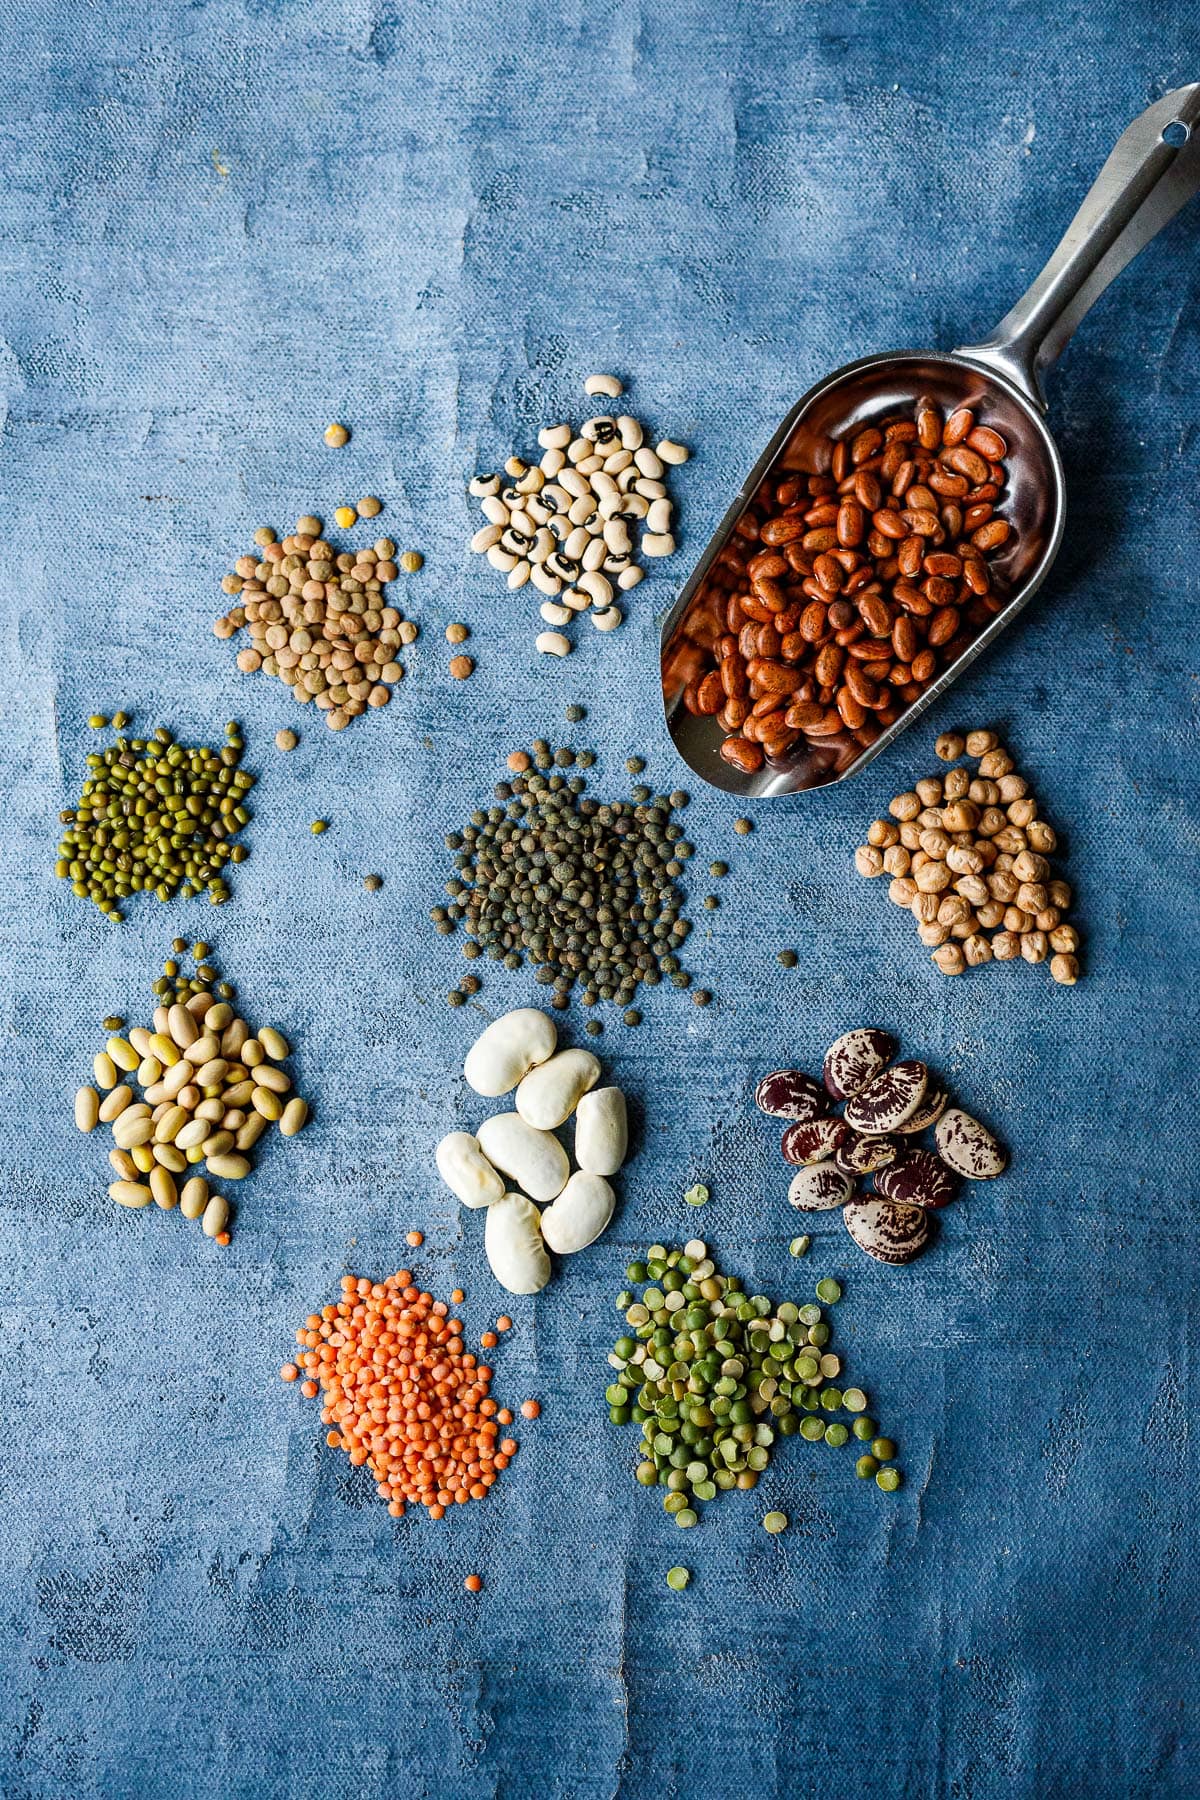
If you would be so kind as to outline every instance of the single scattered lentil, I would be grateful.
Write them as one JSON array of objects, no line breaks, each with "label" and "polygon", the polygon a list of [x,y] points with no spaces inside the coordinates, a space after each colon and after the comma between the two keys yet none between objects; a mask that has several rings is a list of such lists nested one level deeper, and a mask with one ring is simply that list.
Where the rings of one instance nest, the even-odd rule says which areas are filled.
[{"label": "single scattered lentil", "polygon": [[310,831],[313,836],[317,836],[323,834],[329,827],[329,821],[322,819],[317,819],[312,822],[310,826]]},{"label": "single scattered lentil", "polygon": [[818,1300],[825,1304],[835,1304],[842,1297],[842,1290],[840,1285],[833,1277],[826,1277],[819,1280],[816,1285],[815,1292]]},{"label": "single scattered lentil", "polygon": [[687,1586],[690,1580],[690,1572],[687,1568],[677,1565],[668,1570],[665,1577],[667,1585],[674,1591],[683,1591]]},{"label": "single scattered lentil", "polygon": [[446,626],[445,633],[446,640],[450,643],[457,645],[467,640],[470,635],[469,628],[461,622],[454,622]]},{"label": "single scattered lentil", "polygon": [[753,823],[749,818],[741,817],[734,821],[733,830],[739,835],[749,835],[753,830]]},{"label": "single scattered lentil", "polygon": [[460,655],[451,659],[449,666],[450,673],[457,680],[466,680],[473,673],[475,666],[474,660],[470,657],[465,655]]},{"label": "single scattered lentil", "polygon": [[372,518],[378,515],[382,508],[382,502],[375,495],[368,495],[359,500],[357,504],[357,513],[364,518]]},{"label": "single scattered lentil", "polygon": [[585,707],[577,703],[572,703],[565,708],[565,716],[567,721],[573,723],[579,723],[587,717]]},{"label": "single scattered lentil", "polygon": [[523,1417],[528,1420],[535,1420],[540,1416],[541,1410],[540,1402],[531,1398],[522,1402],[520,1410]]},{"label": "single scattered lentil", "polygon": [[423,554],[413,551],[406,551],[401,556],[399,560],[400,567],[405,573],[410,574],[416,573],[423,567],[424,559]]},{"label": "single scattered lentil", "polygon": [[717,860],[710,863],[709,868],[709,874],[715,879],[719,879],[725,877],[728,873],[728,864],[723,861]]},{"label": "single scattered lentil", "polygon": [[902,1480],[901,1472],[895,1468],[890,1466],[878,1469],[875,1475],[876,1484],[883,1492],[894,1492],[900,1487]]},{"label": "single scattered lentil", "polygon": [[338,422],[331,422],[324,431],[324,440],[327,446],[335,448],[342,447],[349,441],[350,432],[344,425]]},{"label": "single scattered lentil", "polygon": [[464,1585],[465,1590],[470,1593],[476,1593],[480,1592],[483,1586],[482,1578],[477,1573],[471,1573],[465,1578]]},{"label": "single scattered lentil", "polygon": [[119,1032],[124,1029],[125,1019],[120,1015],[109,1015],[102,1020],[102,1028],[109,1033]]},{"label": "single scattered lentil", "polygon": [[684,1195],[685,1203],[693,1207],[698,1207],[707,1203],[710,1198],[710,1190],[705,1184],[694,1184]]},{"label": "single scattered lentil", "polygon": [[794,1257],[803,1257],[811,1247],[811,1237],[806,1233],[792,1239],[789,1246],[790,1254]]},{"label": "single scattered lentil", "polygon": [[299,740],[297,735],[292,729],[282,728],[275,735],[275,745],[282,752],[290,752],[296,747]]},{"label": "single scattered lentil", "polygon": [[766,1514],[762,1521],[763,1528],[770,1534],[775,1535],[781,1533],[787,1528],[789,1521],[787,1515],[780,1511],[771,1511]]},{"label": "single scattered lentil", "polygon": [[786,949],[778,952],[778,961],[782,967],[789,969],[796,967],[798,960],[797,954],[794,950]]},{"label": "single scattered lentil", "polygon": [[406,1235],[406,1243],[411,1247],[420,1247],[424,1241],[424,1237],[423,1233],[417,1230],[411,1230]]},{"label": "single scattered lentil", "polygon": [[367,874],[363,879],[363,886],[369,892],[377,892],[382,887],[383,883],[382,877],[377,874]]}]

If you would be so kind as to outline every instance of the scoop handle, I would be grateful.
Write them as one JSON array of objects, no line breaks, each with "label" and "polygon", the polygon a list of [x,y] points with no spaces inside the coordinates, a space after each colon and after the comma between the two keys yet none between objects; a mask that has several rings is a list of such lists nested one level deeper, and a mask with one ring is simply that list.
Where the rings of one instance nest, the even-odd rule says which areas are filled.
[{"label": "scoop handle", "polygon": [[1086,312],[1111,282],[1200,188],[1200,82],[1171,91],[1134,120],[1120,137],[1050,260],[1021,299],[982,343],[962,347],[955,353],[998,371],[1044,412],[1043,371],[1058,357]]}]

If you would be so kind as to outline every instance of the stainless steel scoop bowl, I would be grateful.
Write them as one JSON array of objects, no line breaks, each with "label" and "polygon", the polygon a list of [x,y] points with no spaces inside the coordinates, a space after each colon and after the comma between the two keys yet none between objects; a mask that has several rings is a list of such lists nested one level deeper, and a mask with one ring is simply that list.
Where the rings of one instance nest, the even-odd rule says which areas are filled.
[{"label": "stainless steel scoop bowl", "polygon": [[[934,703],[1030,600],[1047,576],[1061,541],[1065,517],[1065,484],[1061,458],[1044,418],[1043,372],[1058,356],[1087,310],[1121,270],[1200,188],[1200,86],[1199,82],[1169,93],[1135,120],[1121,136],[1054,254],[1027,292],[985,341],[950,352],[888,352],[849,363],[811,388],[792,409],[749,474],[669,615],[662,633],[662,685],[668,728],[683,758],[696,773],[716,787],[739,795],[774,796],[831,784],[864,767]],[[995,588],[1006,598],[1002,610],[884,731],[865,747],[853,734],[801,742],[754,774],[745,773],[720,758],[725,732],[715,718],[694,715],[683,705],[684,690],[700,668],[710,666],[704,646],[709,573],[764,480],[786,471],[827,471],[836,437],[888,414],[910,410],[921,395],[930,395],[947,413],[966,405],[1007,440],[1007,486],[998,506],[1015,530],[1000,554],[989,558]]]}]

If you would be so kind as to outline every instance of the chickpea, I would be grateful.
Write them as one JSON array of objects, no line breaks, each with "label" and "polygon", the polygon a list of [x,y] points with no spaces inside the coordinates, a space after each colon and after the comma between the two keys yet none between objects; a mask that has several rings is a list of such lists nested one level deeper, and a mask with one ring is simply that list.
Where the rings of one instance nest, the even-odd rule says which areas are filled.
[{"label": "chickpea", "polygon": [[1050,947],[1058,954],[1072,954],[1078,950],[1080,941],[1078,932],[1075,927],[1069,924],[1060,924],[1050,931],[1049,936]]},{"label": "chickpea", "polygon": [[951,926],[950,930],[952,938],[964,942],[978,932],[978,921],[976,916],[972,911],[967,917]]},{"label": "chickpea", "polygon": [[995,806],[1000,797],[998,784],[994,781],[977,778],[970,783],[968,792],[970,799],[980,806]]},{"label": "chickpea", "polygon": [[911,853],[905,848],[898,844],[890,847],[882,854],[882,869],[892,876],[906,876],[910,873]]},{"label": "chickpea", "polygon": [[976,853],[979,857],[983,868],[991,868],[995,863],[999,854],[991,840],[987,838],[980,838],[975,845]]},{"label": "chickpea", "polygon": [[919,924],[928,924],[940,920],[940,906],[937,894],[919,892],[912,901],[910,909]]},{"label": "chickpea", "polygon": [[950,934],[949,927],[934,922],[918,926],[918,935],[922,943],[932,949],[947,943]]},{"label": "chickpea", "polygon": [[1036,850],[1046,852],[1053,851],[1057,845],[1057,836],[1051,827],[1043,821],[1039,820],[1030,821],[1027,833],[1031,847]]},{"label": "chickpea", "polygon": [[978,829],[980,833],[990,840],[1006,827],[1006,816],[998,807],[988,806],[983,811],[980,818]]},{"label": "chickpea", "polygon": [[1028,792],[1028,782],[1022,777],[1015,774],[1006,774],[1000,778],[998,783],[1001,803],[1006,804],[1017,802],[1026,796]]},{"label": "chickpea", "polygon": [[953,878],[952,873],[945,863],[928,861],[915,873],[915,891],[934,893],[943,892],[951,883]]},{"label": "chickpea", "polygon": [[971,915],[971,903],[964,897],[957,894],[948,894],[941,901],[936,910],[937,921],[949,928]]},{"label": "chickpea", "polygon": [[1060,909],[1048,905],[1036,915],[1035,924],[1038,929],[1048,933],[1056,929],[1060,922],[1062,917]]},{"label": "chickpea", "polygon": [[1028,913],[1035,915],[1044,909],[1048,902],[1047,890],[1043,884],[1024,882],[1019,887],[1015,900],[1016,904]]},{"label": "chickpea", "polygon": [[1050,961],[1050,972],[1054,980],[1061,985],[1075,985],[1080,973],[1080,966],[1077,958],[1073,954],[1056,954]]},{"label": "chickpea", "polygon": [[974,907],[986,903],[989,896],[986,882],[979,875],[965,875],[955,882],[955,891]]},{"label": "chickpea", "polygon": [[977,931],[963,943],[963,954],[969,967],[979,966],[992,960],[993,952],[988,939]]},{"label": "chickpea", "polygon": [[1072,890],[1069,884],[1063,880],[1055,879],[1048,882],[1048,890],[1050,902],[1064,911],[1069,908],[1072,897]]},{"label": "chickpea", "polygon": [[931,859],[944,860],[952,842],[947,834],[939,828],[930,828],[921,832],[920,847]]},{"label": "chickpea", "polygon": [[920,847],[920,827],[911,821],[906,821],[900,825],[899,841],[907,849],[914,851]]},{"label": "chickpea", "polygon": [[921,830],[938,828],[941,823],[941,812],[939,807],[927,806],[918,814],[915,822]]},{"label": "chickpea", "polygon": [[987,730],[977,730],[969,733],[966,738],[965,746],[966,754],[973,758],[980,758],[996,747],[999,741],[997,736],[994,732]]},{"label": "chickpea", "polygon": [[930,808],[941,805],[943,798],[943,781],[939,778],[925,778],[915,783],[915,791],[925,807]]},{"label": "chickpea", "polygon": [[918,849],[912,853],[909,872],[915,877],[917,870],[935,859],[931,859],[923,849]]},{"label": "chickpea", "polygon": [[1012,801],[1007,808],[1007,818],[1012,825],[1023,828],[1029,825],[1036,815],[1036,803],[1033,799],[1019,798]]},{"label": "chickpea", "polygon": [[932,960],[942,973],[947,976],[954,976],[962,973],[966,965],[962,950],[957,944],[947,942],[933,952]]},{"label": "chickpea", "polygon": [[1027,840],[1024,831],[1010,825],[994,835],[994,840],[998,850],[1002,851],[1015,857],[1027,848]]},{"label": "chickpea", "polygon": [[858,873],[865,878],[875,878],[883,872],[884,864],[882,853],[872,845],[863,845],[856,849],[854,857],[855,866]]},{"label": "chickpea", "polygon": [[1017,856],[1013,866],[1013,872],[1023,882],[1044,882],[1048,879],[1050,872],[1049,864],[1044,857],[1028,850],[1024,850]]},{"label": "chickpea", "polygon": [[1016,933],[1005,930],[996,933],[990,941],[994,960],[1003,961],[1014,960],[1020,956],[1020,936]]},{"label": "chickpea", "polygon": [[948,772],[943,783],[945,801],[950,802],[967,797],[970,784],[970,773],[965,769],[953,769]]},{"label": "chickpea", "polygon": [[1033,918],[1017,905],[1010,905],[1006,910],[1004,917],[1004,925],[1006,930],[1014,932],[1020,935],[1030,931],[1033,927]]},{"label": "chickpea", "polygon": [[945,808],[941,816],[941,825],[949,832],[972,831],[978,824],[981,809],[969,799],[962,799]]},{"label": "chickpea", "polygon": [[907,908],[918,891],[917,885],[910,877],[895,877],[889,885],[888,896],[891,901],[898,906]]},{"label": "chickpea", "polygon": [[968,875],[980,874],[984,863],[975,848],[955,844],[950,847],[945,859],[948,866],[957,874]]},{"label": "chickpea", "polygon": [[965,748],[965,740],[963,736],[957,733],[943,733],[937,739],[935,745],[935,752],[940,759],[947,762],[955,762],[962,756]]},{"label": "chickpea", "polygon": [[990,780],[996,780],[1011,773],[1015,766],[1013,759],[1009,753],[1001,747],[997,747],[984,754],[980,761],[979,768],[980,775]]},{"label": "chickpea", "polygon": [[993,930],[1001,925],[1005,909],[1001,902],[992,900],[984,903],[978,907],[977,914],[981,928]]},{"label": "chickpea", "polygon": [[893,798],[889,805],[889,811],[893,817],[903,822],[914,819],[921,808],[921,802],[915,792],[906,792]]},{"label": "chickpea", "polygon": [[1048,952],[1048,942],[1045,934],[1035,930],[1021,934],[1021,955],[1029,963],[1036,964],[1045,960]]},{"label": "chickpea", "polygon": [[867,844],[885,850],[899,841],[899,831],[897,825],[891,820],[880,818],[872,822],[867,833]]}]

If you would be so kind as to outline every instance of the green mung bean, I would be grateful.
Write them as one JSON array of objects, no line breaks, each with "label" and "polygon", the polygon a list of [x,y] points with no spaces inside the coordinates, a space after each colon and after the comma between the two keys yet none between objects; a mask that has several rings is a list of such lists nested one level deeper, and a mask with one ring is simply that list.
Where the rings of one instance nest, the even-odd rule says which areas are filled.
[{"label": "green mung bean", "polygon": [[255,779],[239,767],[240,747],[218,752],[206,746],[180,746],[163,727],[149,739],[123,739],[86,757],[87,772],[77,804],[60,815],[65,828],[57,851],[56,871],[80,897],[90,898],[107,917],[122,918],[120,903],[139,892],[152,892],[164,903],[180,892],[187,899],[206,891],[214,905],[229,897],[223,868],[246,855],[246,847],[230,842],[252,815],[243,803]]}]

